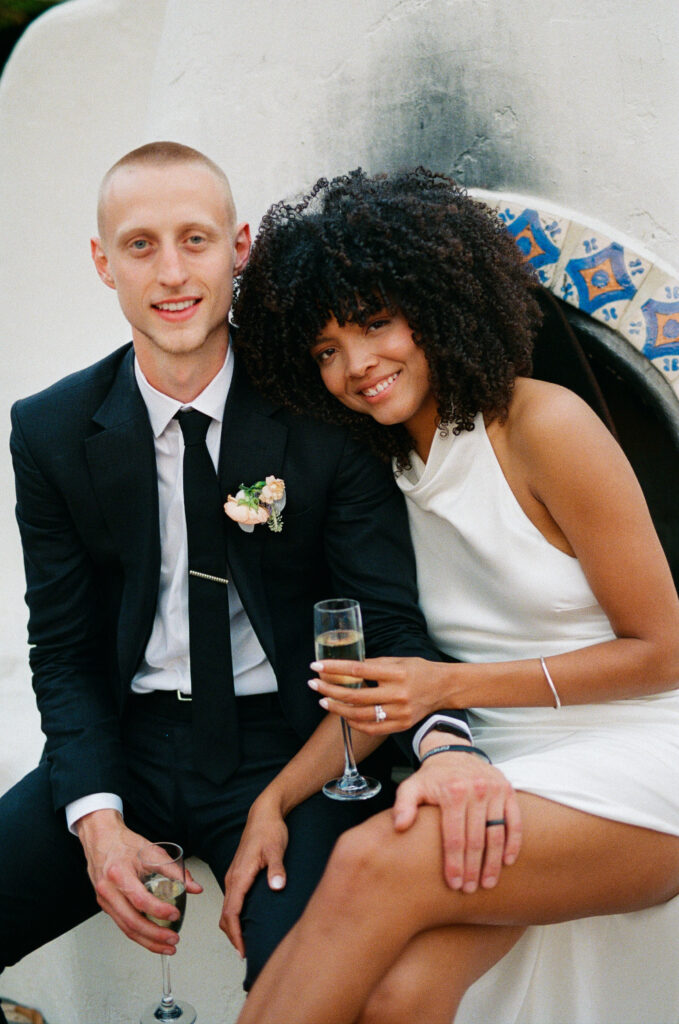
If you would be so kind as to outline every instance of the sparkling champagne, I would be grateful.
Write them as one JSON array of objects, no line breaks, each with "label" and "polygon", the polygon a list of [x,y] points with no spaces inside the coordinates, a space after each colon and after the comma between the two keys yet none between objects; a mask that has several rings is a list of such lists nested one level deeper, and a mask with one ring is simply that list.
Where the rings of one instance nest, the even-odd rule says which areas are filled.
[{"label": "sparkling champagne", "polygon": [[176,879],[171,879],[161,874],[156,873],[144,878],[144,885],[152,895],[166,903],[173,905],[180,911],[180,917],[174,921],[156,917],[147,913],[146,917],[153,922],[162,927],[167,927],[178,933],[183,922],[186,905],[186,892],[184,884]]},{"label": "sparkling champagne", "polygon": [[[315,646],[316,660],[337,659],[357,661],[363,661],[365,657],[365,649],[363,633],[355,629],[334,629],[322,633],[315,638]],[[354,688],[360,688],[364,681],[353,676],[336,676],[332,682]]]}]

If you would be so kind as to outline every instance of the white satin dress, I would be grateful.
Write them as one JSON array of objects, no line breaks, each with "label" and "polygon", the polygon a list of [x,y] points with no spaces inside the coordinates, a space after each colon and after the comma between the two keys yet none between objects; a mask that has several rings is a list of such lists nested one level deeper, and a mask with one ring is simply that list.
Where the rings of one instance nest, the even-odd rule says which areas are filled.
[{"label": "white satin dress", "polygon": [[[488,662],[554,655],[614,638],[609,622],[593,594],[578,561],[551,545],[525,515],[504,477],[479,414],[474,431],[435,437],[426,465],[412,453],[412,468],[396,478],[406,500],[417,563],[420,600],[433,639],[442,650],[466,662]],[[597,815],[679,836],[679,689],[658,695],[598,704],[561,707],[471,709],[470,724],[475,739],[516,788]],[[664,906],[631,913],[530,928],[510,953],[468,991],[455,1024],[677,1024],[679,1020],[679,896]]]}]

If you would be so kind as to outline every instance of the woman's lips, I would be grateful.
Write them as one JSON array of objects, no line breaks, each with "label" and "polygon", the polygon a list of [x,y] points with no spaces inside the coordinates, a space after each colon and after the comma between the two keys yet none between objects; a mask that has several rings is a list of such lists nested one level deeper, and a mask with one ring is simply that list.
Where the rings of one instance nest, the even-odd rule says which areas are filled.
[{"label": "woman's lips", "polygon": [[366,388],[361,389],[360,394],[369,399],[374,399],[379,397],[389,390],[401,372],[397,371],[382,379],[376,383]]}]

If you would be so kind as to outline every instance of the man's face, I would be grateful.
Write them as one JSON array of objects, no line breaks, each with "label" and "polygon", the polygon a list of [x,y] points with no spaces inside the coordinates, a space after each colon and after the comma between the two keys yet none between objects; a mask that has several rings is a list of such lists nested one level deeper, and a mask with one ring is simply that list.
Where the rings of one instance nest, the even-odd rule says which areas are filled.
[{"label": "man's face", "polygon": [[233,277],[244,267],[249,251],[250,241],[248,225],[235,226],[232,204],[223,182],[207,167],[195,162],[160,166],[134,165],[118,169],[108,183],[101,211],[101,239],[92,239],[92,253],[97,271],[104,282],[117,291],[121,307],[132,328],[135,351],[146,374],[153,369],[198,353],[203,357],[223,358],[228,342],[227,316],[232,301]]}]

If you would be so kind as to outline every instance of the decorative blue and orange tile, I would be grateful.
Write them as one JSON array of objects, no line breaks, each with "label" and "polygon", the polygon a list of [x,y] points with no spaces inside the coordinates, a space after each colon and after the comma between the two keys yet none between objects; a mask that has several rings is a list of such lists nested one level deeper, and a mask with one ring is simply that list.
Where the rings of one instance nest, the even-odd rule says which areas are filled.
[{"label": "decorative blue and orange tile", "polygon": [[496,210],[499,217],[515,240],[524,258],[535,270],[539,280],[546,288],[551,286],[554,274],[569,227],[569,220],[561,214],[542,209],[540,203],[532,197],[488,192],[471,189],[470,193],[485,202]]},{"label": "decorative blue and orange tile", "polygon": [[591,316],[618,330],[628,306],[635,298],[640,287],[651,267],[650,262],[628,247],[586,226],[571,222],[571,226],[564,246],[552,289],[560,298]]},{"label": "decorative blue and orange tile", "polygon": [[649,360],[668,379],[679,395],[679,280],[659,267],[654,266],[627,311],[619,330],[622,335]]},{"label": "decorative blue and orange tile", "polygon": [[548,288],[552,282],[569,226],[569,221],[546,211],[509,204],[503,204],[498,210],[499,217],[505,224],[509,233],[513,236],[524,258],[535,270],[541,283]]}]

